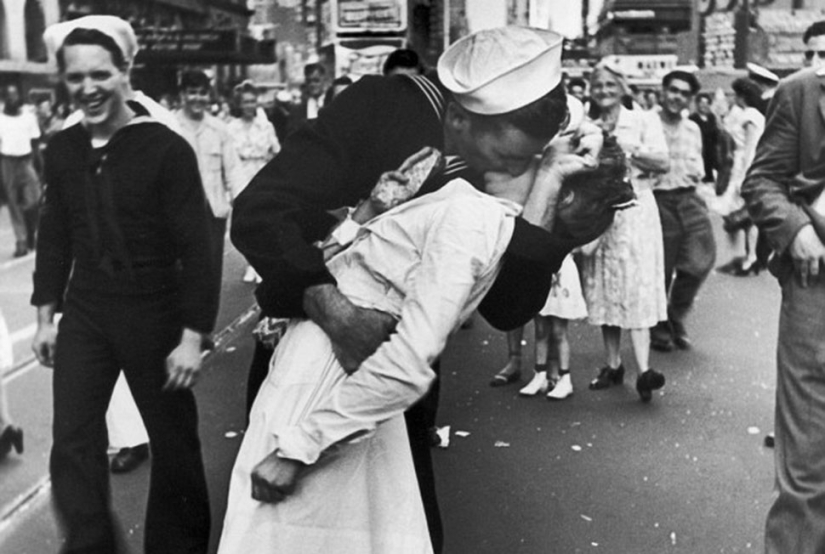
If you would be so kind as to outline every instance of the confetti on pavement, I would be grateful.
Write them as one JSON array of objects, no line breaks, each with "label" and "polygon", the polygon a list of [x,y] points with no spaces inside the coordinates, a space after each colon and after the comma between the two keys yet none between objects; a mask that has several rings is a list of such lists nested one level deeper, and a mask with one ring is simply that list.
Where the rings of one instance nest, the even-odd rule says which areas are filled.
[{"label": "confetti on pavement", "polygon": [[498,448],[506,447],[510,447],[510,443],[502,441],[497,441],[494,443],[494,447],[500,447]]},{"label": "confetti on pavement", "polygon": [[450,439],[450,431],[451,427],[449,425],[437,428],[436,432],[440,440],[438,447],[445,449],[449,447]]}]

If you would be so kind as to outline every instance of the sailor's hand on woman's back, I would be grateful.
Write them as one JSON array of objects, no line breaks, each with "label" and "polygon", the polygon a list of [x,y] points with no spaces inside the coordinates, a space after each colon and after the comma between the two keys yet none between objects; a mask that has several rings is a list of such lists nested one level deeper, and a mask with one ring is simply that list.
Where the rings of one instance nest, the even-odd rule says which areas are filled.
[{"label": "sailor's hand on woman's back", "polygon": [[397,322],[391,315],[383,312],[356,307],[331,283],[307,288],[304,295],[304,308],[309,317],[324,330],[332,342],[334,351],[339,362],[347,373],[351,373],[358,369],[362,362],[372,355],[394,330]]}]

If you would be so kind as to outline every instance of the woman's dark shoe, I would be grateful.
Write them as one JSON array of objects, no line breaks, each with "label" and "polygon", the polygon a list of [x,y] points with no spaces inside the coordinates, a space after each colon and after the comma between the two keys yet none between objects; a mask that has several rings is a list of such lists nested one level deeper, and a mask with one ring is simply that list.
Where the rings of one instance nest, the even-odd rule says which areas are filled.
[{"label": "woman's dark shoe", "polygon": [[520,381],[521,373],[520,369],[515,371],[511,373],[498,372],[491,380],[489,384],[492,387],[500,387]]},{"label": "woman's dark shoe", "polygon": [[663,374],[652,369],[649,369],[641,374],[638,378],[636,384],[637,391],[640,397],[643,402],[650,402],[652,398],[652,391],[662,388],[665,383],[665,377]]},{"label": "woman's dark shoe", "polygon": [[0,436],[0,459],[5,458],[10,452],[13,447],[17,454],[22,454],[24,450],[23,434],[23,430],[20,428],[12,425],[8,425]]},{"label": "woman's dark shoe", "polygon": [[590,382],[589,387],[592,390],[598,390],[607,388],[613,385],[619,385],[623,383],[625,369],[621,363],[619,367],[614,369],[607,366],[600,369],[597,377]]},{"label": "woman's dark shoe", "polygon": [[131,472],[149,458],[149,445],[145,443],[132,447],[122,448],[113,458],[110,465],[110,469],[112,473],[118,474]]}]

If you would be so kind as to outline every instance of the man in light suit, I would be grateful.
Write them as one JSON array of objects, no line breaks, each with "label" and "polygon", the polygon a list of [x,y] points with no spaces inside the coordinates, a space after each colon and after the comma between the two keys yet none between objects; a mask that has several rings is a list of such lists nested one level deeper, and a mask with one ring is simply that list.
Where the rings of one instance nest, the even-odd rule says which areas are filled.
[{"label": "man in light suit", "polygon": [[770,267],[782,287],[777,359],[777,383],[775,425],[776,498],[767,516],[765,550],[769,554],[812,554],[825,552],[825,316],[825,275],[821,275],[825,258],[825,232],[818,234],[813,223],[825,209],[825,151],[822,146],[825,139],[825,68],[810,68],[799,72],[781,82],[768,109],[766,129],[758,145],[755,158],[741,190],[753,219],[767,238],[774,252]]}]

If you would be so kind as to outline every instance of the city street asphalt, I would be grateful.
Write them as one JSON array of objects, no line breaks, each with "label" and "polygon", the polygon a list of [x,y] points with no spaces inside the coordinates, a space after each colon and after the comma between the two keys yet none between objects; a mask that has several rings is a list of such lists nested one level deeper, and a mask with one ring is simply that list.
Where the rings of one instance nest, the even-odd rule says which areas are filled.
[{"label": "city street asphalt", "polygon": [[[487,382],[506,360],[505,338],[476,315],[473,327],[456,333],[443,356],[443,379],[439,426],[450,426],[450,445],[433,451],[440,502],[446,531],[446,554],[572,553],[647,554],[681,553],[688,554],[761,552],[764,520],[773,489],[773,452],[763,446],[763,437],[773,426],[775,348],[779,291],[771,275],[742,278],[713,273],[703,289],[688,324],[695,348],[666,354],[653,352],[650,365],[666,374],[667,383],[650,404],[641,404],[635,390],[635,366],[627,337],[622,344],[627,373],[624,386],[601,391],[588,391],[587,384],[604,361],[600,332],[582,322],[571,325],[572,371],[575,394],[564,402],[518,396],[519,385],[491,389]],[[0,554],[50,554],[58,551],[60,540],[50,503],[47,464],[50,435],[50,370],[25,362],[34,310],[27,306],[33,259],[10,261],[11,247],[0,251],[0,299],[12,332],[19,340],[14,352],[18,366],[6,376],[13,418],[26,430],[26,453],[0,462]],[[250,333],[255,318],[251,285],[240,282],[244,262],[228,242],[218,346],[207,362],[208,372],[196,389],[200,412],[200,428],[213,508],[213,552],[219,534],[229,472],[243,433],[245,381],[252,345]],[[141,552],[143,515],[149,467],[147,463],[131,474],[112,477],[113,502],[133,552]],[[524,385],[532,367],[532,327],[526,333]],[[0,211],[0,249],[12,244]],[[719,231],[719,265],[731,256],[725,240]]]}]

